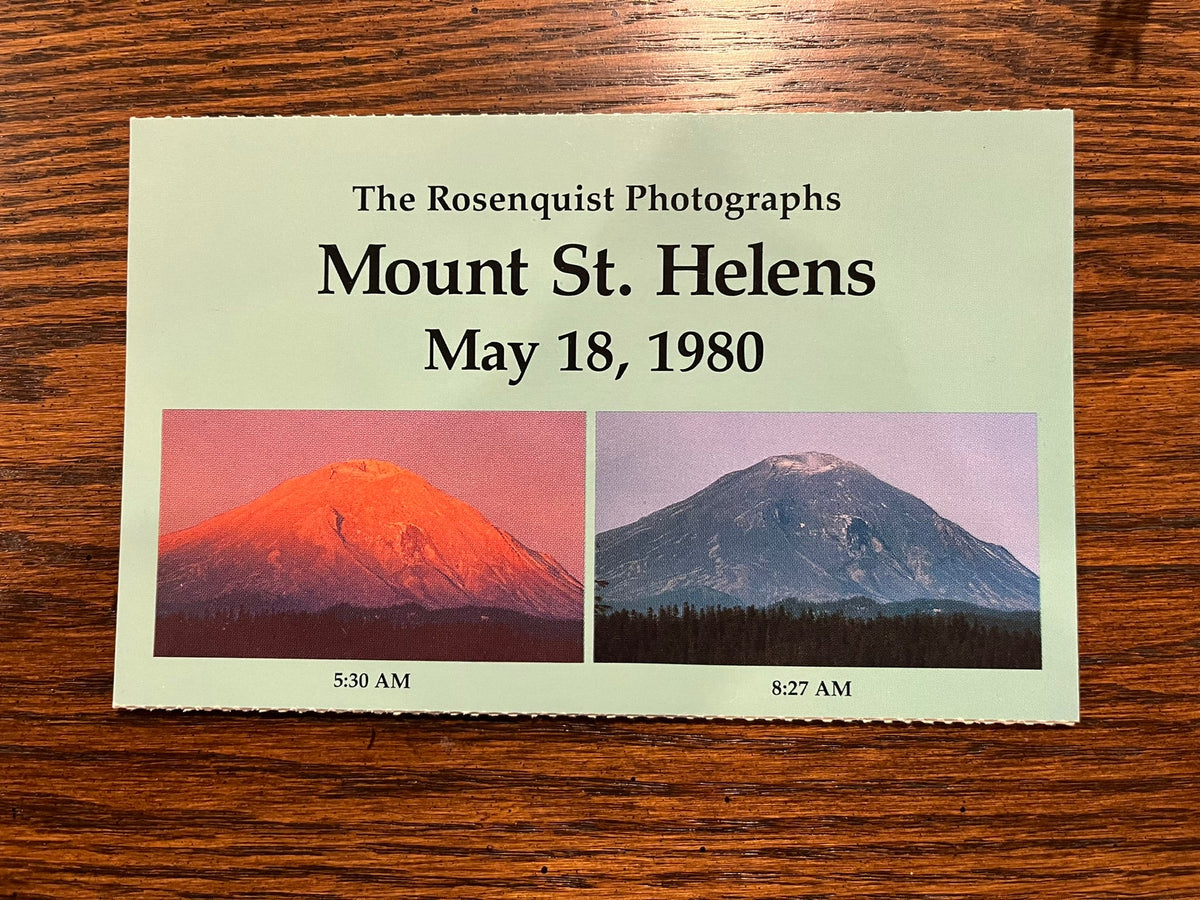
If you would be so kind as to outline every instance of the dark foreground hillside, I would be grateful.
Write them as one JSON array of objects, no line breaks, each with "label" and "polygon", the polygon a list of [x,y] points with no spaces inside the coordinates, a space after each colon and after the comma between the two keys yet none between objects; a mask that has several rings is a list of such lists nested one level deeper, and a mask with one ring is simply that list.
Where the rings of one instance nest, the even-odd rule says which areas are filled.
[{"label": "dark foreground hillside", "polygon": [[155,656],[210,657],[549,662],[581,662],[583,653],[582,621],[536,618],[503,610],[481,609],[413,612],[410,606],[399,610],[365,610],[343,607],[319,612],[287,611],[254,615],[228,611],[206,614],[196,610],[162,613],[156,619]]},{"label": "dark foreground hillside", "polygon": [[648,611],[602,611],[595,617],[595,660],[601,662],[667,663],[713,665],[798,665],[957,668],[1037,669],[1041,667],[1040,630],[1031,617],[1008,620],[957,613],[946,615],[919,613],[896,617],[852,618],[840,612],[793,611],[780,605],[766,609],[729,607],[698,609],[687,605]]}]

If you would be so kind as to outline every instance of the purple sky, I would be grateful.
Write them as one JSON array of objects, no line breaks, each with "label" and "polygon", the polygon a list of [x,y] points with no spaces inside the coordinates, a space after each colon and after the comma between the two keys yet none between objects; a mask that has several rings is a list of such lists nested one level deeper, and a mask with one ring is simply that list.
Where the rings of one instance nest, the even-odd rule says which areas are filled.
[{"label": "purple sky", "polygon": [[489,520],[535,550],[550,554],[579,579],[583,574],[586,415],[575,412],[310,411],[268,410],[166,410],[163,414],[163,441],[160,516],[160,535],[185,528],[254,499],[284,481],[334,462],[363,458],[383,459],[415,472],[437,488],[475,506]]},{"label": "purple sky", "polygon": [[829,453],[863,466],[874,475],[914,495],[982,540],[1002,545],[1033,571],[1038,572],[1036,416],[1032,414],[784,413],[598,413],[597,418],[596,528],[598,532],[622,525],[693,494],[727,473],[753,465],[766,457],[812,451]]}]

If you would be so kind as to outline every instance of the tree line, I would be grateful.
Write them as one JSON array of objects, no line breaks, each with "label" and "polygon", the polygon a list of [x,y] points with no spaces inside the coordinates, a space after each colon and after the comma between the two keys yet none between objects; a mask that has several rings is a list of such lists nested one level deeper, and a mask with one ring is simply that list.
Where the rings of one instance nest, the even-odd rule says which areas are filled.
[{"label": "tree line", "polygon": [[160,612],[156,618],[154,650],[156,656],[410,660],[558,662],[581,662],[583,658],[582,622],[512,616],[510,621],[476,620],[411,620],[401,613],[384,610],[357,610],[343,607],[317,612],[281,611],[254,615],[238,610],[219,610],[206,615],[195,611]]},{"label": "tree line", "polygon": [[710,665],[793,665],[1024,669],[1041,668],[1040,630],[1023,625],[1016,627],[961,613],[942,615],[922,612],[904,616],[858,619],[836,612],[794,611],[779,605],[767,608],[745,607],[696,608],[686,604],[642,612],[599,607],[595,622],[595,659],[599,662],[662,663]]}]

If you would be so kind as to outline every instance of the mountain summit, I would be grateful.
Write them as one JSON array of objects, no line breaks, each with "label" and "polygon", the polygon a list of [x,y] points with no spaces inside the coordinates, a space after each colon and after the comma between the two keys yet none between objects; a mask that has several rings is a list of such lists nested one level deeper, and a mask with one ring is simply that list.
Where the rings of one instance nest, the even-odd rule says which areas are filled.
[{"label": "mountain summit", "polygon": [[829,454],[810,452],[768,458],[748,468],[727,474],[694,495],[625,526],[600,533],[596,543],[596,578],[608,582],[603,599],[612,605],[641,607],[686,602],[702,605],[769,605],[790,597],[815,603],[863,596],[883,603],[922,599],[957,600],[996,610],[1037,610],[1039,605],[1039,578],[1001,546],[981,541],[916,497],[881,480],[862,467]]},{"label": "mountain summit", "polygon": [[551,557],[536,552],[490,522],[472,506],[441,491],[417,475],[388,462],[366,459],[333,464],[286,481],[254,500],[187,529],[163,536],[159,543],[158,598],[160,612],[188,609],[200,612],[230,610],[257,614],[289,610],[315,612],[339,606],[382,609],[411,603],[430,611],[469,607],[501,609],[541,618],[577,619],[582,616],[582,585]]}]

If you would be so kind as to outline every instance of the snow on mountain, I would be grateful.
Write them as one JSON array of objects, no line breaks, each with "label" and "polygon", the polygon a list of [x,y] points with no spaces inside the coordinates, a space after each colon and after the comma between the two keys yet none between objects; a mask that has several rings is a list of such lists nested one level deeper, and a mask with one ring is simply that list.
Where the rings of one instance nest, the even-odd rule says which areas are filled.
[{"label": "snow on mountain", "polygon": [[363,607],[388,607],[411,602],[430,610],[472,606],[510,609],[527,615],[568,619],[582,617],[582,585],[551,557],[537,552],[493,525],[471,505],[442,492],[409,470],[378,460],[356,460],[333,464],[284,482],[255,500],[185,530],[161,537],[159,544],[158,595],[159,608],[235,608],[257,613],[287,609],[314,611],[341,604]]},{"label": "snow on mountain", "polygon": [[745,604],[766,605],[791,597],[804,601],[829,601],[861,596],[884,602],[930,599],[958,600],[999,610],[1036,610],[1039,606],[1039,578],[1001,546],[981,541],[915,497],[875,477],[863,467],[828,454],[810,452],[766,459],[746,469],[729,473],[696,494],[630,524],[601,533],[596,541],[596,578],[608,582],[604,595],[606,603],[644,605],[649,598],[690,588],[705,588],[727,594]]}]

